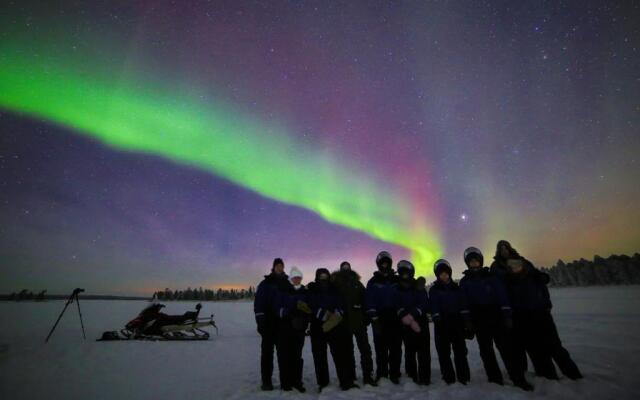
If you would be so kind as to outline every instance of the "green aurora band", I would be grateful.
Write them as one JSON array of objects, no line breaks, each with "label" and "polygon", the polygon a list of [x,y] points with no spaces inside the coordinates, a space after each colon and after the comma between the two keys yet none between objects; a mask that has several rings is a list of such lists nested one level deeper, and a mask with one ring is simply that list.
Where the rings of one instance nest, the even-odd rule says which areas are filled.
[{"label": "green aurora band", "polygon": [[431,262],[442,253],[433,228],[416,215],[424,215],[425,210],[418,210],[391,186],[376,185],[375,180],[325,151],[314,151],[297,142],[283,129],[275,129],[233,112],[224,105],[202,100],[195,96],[156,87],[143,82],[143,75],[114,77],[105,70],[105,66],[94,62],[90,68],[86,60],[57,62],[64,57],[24,56],[22,52],[0,47],[0,108],[19,114],[42,119],[70,128],[76,133],[89,136],[115,149],[151,154],[210,172],[271,199],[313,211],[329,222],[362,232],[374,238],[409,249],[418,273],[431,274]]}]

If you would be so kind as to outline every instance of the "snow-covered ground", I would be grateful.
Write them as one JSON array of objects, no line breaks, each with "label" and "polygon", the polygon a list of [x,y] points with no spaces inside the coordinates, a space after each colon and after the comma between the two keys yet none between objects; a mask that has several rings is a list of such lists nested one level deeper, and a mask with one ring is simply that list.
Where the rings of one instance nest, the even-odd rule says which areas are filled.
[{"label": "snow-covered ground", "polygon": [[[342,392],[337,388],[335,374],[332,370],[333,387],[317,395],[309,342],[304,349],[305,362],[304,379],[308,393],[259,392],[259,337],[255,330],[251,302],[203,303],[203,316],[215,312],[221,334],[206,342],[94,342],[103,331],[120,328],[147,303],[136,301],[81,301],[88,339],[83,341],[76,308],[69,308],[49,343],[45,345],[44,338],[64,305],[64,301],[32,302],[0,302],[0,399],[170,399],[311,398],[401,399],[426,398],[478,399],[490,397],[496,399],[536,398],[623,399],[637,398],[640,390],[640,286],[623,287],[570,288],[553,290],[554,314],[563,342],[586,377],[578,383],[565,379],[555,382],[530,377],[536,388],[534,393],[526,393],[510,386],[500,387],[486,383],[475,342],[468,342],[472,381],[468,386],[459,385],[447,386],[441,382],[436,353],[432,344],[432,385],[426,388],[417,386],[404,379],[399,387],[384,381],[380,387]],[[193,307],[192,303],[168,302],[167,313],[181,313]],[[277,384],[277,370],[273,380]]]}]

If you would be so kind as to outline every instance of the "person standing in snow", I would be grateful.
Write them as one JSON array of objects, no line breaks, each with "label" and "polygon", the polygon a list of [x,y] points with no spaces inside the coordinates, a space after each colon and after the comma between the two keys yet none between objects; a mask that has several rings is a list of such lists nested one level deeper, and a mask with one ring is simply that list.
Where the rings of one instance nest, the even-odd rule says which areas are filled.
[{"label": "person standing in snow", "polygon": [[515,361],[512,346],[511,332],[513,325],[510,307],[506,290],[502,281],[483,266],[483,256],[480,250],[474,247],[468,247],[464,253],[464,260],[468,268],[460,282],[460,286],[465,295],[476,334],[480,355],[489,381],[503,386],[503,378],[495,354],[493,346],[494,342],[500,353],[508,373],[514,385],[526,391],[533,391],[533,386],[525,379],[523,370],[520,363]]},{"label": "person standing in snow", "polygon": [[291,268],[289,278],[291,285],[282,285],[282,289],[278,293],[278,312],[279,322],[277,334],[277,345],[284,349],[283,354],[285,361],[285,382],[281,383],[284,389],[293,388],[302,393],[306,392],[302,379],[304,361],[302,355],[311,308],[308,304],[308,291],[302,283],[303,273],[295,266]]},{"label": "person standing in snow", "polygon": [[309,297],[312,315],[310,332],[315,371],[320,393],[329,383],[329,373],[327,353],[327,347],[329,347],[335,366],[340,386],[343,391],[358,387],[354,382],[353,369],[355,368],[353,358],[353,344],[349,345],[352,339],[343,320],[344,308],[341,297],[337,289],[330,281],[330,272],[325,268],[318,268],[316,272],[315,281],[308,285]]},{"label": "person standing in snow", "polygon": [[[361,283],[359,274],[352,270],[349,262],[343,261],[340,265],[339,270],[332,273],[331,280],[338,290],[342,298],[344,304],[345,318],[347,328],[351,336],[354,337],[360,354],[360,361],[363,377],[363,384],[374,386],[378,386],[372,376],[373,372],[373,368],[372,353],[368,338],[366,317],[364,313],[364,308],[365,286]],[[349,339],[352,345],[349,352],[353,358],[353,340]],[[353,379],[356,380],[355,363],[354,361]]]},{"label": "person standing in snow", "polygon": [[553,362],[554,360],[564,375],[573,380],[581,379],[582,375],[566,349],[562,345],[551,312],[552,305],[547,287],[548,276],[544,273],[523,263],[520,257],[515,257],[506,261],[511,270],[506,274],[505,281],[513,310],[514,332],[514,351],[516,355],[516,360],[526,360],[526,352],[530,355],[536,374],[548,379],[557,380],[558,376]]},{"label": "person standing in snow", "polygon": [[[458,284],[451,279],[452,269],[449,262],[442,258],[434,263],[434,273],[437,279],[429,291],[429,296],[432,319],[434,323],[434,339],[439,361],[442,378],[447,384],[453,384],[457,380],[464,385],[470,381],[470,371],[467,358],[467,350],[465,338],[472,339],[474,333],[469,312],[464,295]],[[452,349],[454,356],[454,363],[452,364],[450,356]]]},{"label": "person standing in snow", "polygon": [[[548,275],[537,270],[530,261],[520,255],[518,251],[506,240],[499,240],[496,246],[496,251],[494,256],[494,260],[491,265],[490,270],[493,274],[500,278],[506,286],[506,278],[511,272],[510,264],[522,264],[526,271],[533,271],[535,276],[539,279],[543,281],[545,285],[548,284],[550,279]],[[517,352],[514,354],[515,362],[518,362],[523,370],[527,370],[527,352]],[[514,330],[514,343],[525,339],[517,333],[521,330]],[[537,368],[535,363],[534,368],[537,374],[544,375],[544,373]]]},{"label": "person standing in snow", "polygon": [[417,384],[427,386],[430,382],[430,349],[428,325],[418,323],[426,315],[428,308],[428,301],[427,292],[423,289],[419,291],[414,277],[415,271],[413,264],[405,259],[397,263],[397,271],[399,278],[397,289],[394,293],[394,308],[401,323],[401,335],[405,351],[405,370],[408,376]]},{"label": "person standing in snow", "polygon": [[276,258],[273,262],[270,275],[265,275],[264,279],[257,287],[254,303],[254,310],[258,333],[261,335],[261,374],[262,382],[261,389],[265,391],[273,390],[272,378],[273,370],[273,356],[274,348],[276,348],[278,355],[278,362],[280,373],[280,379],[283,390],[291,390],[291,388],[286,386],[287,380],[285,373],[286,369],[284,353],[285,349],[280,346],[277,339],[278,323],[278,315],[277,300],[279,291],[285,291],[290,284],[288,278],[284,272],[284,261],[280,258]]},{"label": "person standing in snow", "polygon": [[371,320],[376,356],[376,381],[382,378],[388,378],[395,384],[399,384],[402,349],[401,327],[399,318],[394,310],[393,300],[398,281],[398,278],[392,268],[392,257],[387,251],[381,251],[376,258],[377,270],[367,284],[365,302],[367,309],[366,314]]}]

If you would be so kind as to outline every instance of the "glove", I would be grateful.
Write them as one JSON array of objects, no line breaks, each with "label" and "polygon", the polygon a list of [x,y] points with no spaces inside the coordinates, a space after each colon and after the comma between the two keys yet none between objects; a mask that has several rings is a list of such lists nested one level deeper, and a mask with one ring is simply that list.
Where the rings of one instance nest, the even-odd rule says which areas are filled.
[{"label": "glove", "polygon": [[336,327],[342,320],[342,315],[338,313],[327,312],[328,317],[322,325],[322,329],[324,333],[326,333],[330,331]]},{"label": "glove", "polygon": [[410,327],[414,332],[418,333],[422,332],[419,325],[415,320],[411,314],[406,314],[403,318],[402,316],[401,322],[406,326]]},{"label": "glove", "polygon": [[503,320],[503,326],[505,330],[510,331],[513,329],[513,322],[512,318],[508,317],[505,317]]},{"label": "glove", "polygon": [[260,335],[264,335],[264,334],[266,330],[266,325],[263,321],[259,321],[257,325],[257,331]]},{"label": "glove", "polygon": [[375,318],[373,318],[371,322],[372,330],[372,331],[374,335],[378,335],[382,334],[382,327],[380,322],[377,317]]},{"label": "glove", "polygon": [[307,314],[311,314],[312,312],[311,308],[309,306],[306,302],[299,300],[298,302],[297,300],[296,306],[297,310]]}]

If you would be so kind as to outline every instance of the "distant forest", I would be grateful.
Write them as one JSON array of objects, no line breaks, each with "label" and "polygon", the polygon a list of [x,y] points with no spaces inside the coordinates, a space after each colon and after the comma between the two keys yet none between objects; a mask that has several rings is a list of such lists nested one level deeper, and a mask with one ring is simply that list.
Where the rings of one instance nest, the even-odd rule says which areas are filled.
[{"label": "distant forest", "polygon": [[[255,295],[255,288],[251,286],[246,289],[219,289],[215,290],[199,288],[198,289],[174,290],[166,289],[162,291],[154,292],[151,300],[156,299],[160,301],[187,300],[210,301],[253,299]],[[67,299],[70,294],[62,295],[58,294],[52,295],[46,294],[46,289],[36,293],[23,288],[20,292],[14,292],[10,294],[0,295],[0,300],[13,301],[38,301]],[[102,295],[80,294],[79,297],[85,300],[150,300],[149,297],[133,296],[107,295]]]},{"label": "distant forest", "polygon": [[167,288],[162,291],[154,292],[153,297],[161,301],[184,300],[222,301],[227,300],[253,299],[255,295],[255,288],[251,286],[247,289],[219,289],[215,290],[202,288],[196,289],[187,288],[186,290],[172,290]]},{"label": "distant forest", "polygon": [[[57,300],[69,299],[70,293],[66,294],[46,294],[47,290],[43,290],[35,293],[26,289],[24,289],[19,292],[14,292],[10,294],[0,294],[0,300],[11,301],[34,301]],[[113,295],[80,294],[79,297],[84,300],[148,300],[148,297],[133,296]]]},{"label": "distant forest", "polygon": [[609,285],[619,285],[640,284],[640,254],[636,253],[632,256],[622,255],[613,255],[607,258],[603,258],[596,255],[592,261],[582,259],[566,263],[560,260],[553,266],[549,268],[541,268],[541,270],[549,274],[551,280],[549,286],[559,287],[580,286]]}]

